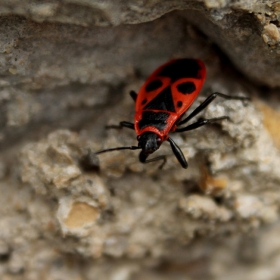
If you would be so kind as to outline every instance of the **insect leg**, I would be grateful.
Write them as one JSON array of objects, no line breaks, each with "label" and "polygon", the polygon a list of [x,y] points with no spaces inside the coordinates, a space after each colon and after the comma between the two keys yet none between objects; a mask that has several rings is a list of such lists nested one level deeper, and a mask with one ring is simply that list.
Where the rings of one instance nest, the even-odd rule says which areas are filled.
[{"label": "insect leg", "polygon": [[124,127],[129,128],[134,130],[134,123],[128,122],[126,121],[122,121],[122,123],[121,121],[119,125],[122,127]]},{"label": "insect leg", "polygon": [[131,90],[130,93],[130,95],[135,102],[136,102],[137,97],[137,93],[135,91]]},{"label": "insect leg", "polygon": [[209,119],[199,119],[198,121],[191,124],[185,127],[181,128],[178,128],[174,131],[176,132],[180,132],[192,130],[205,125],[209,123],[210,123],[226,119],[228,120],[230,118],[227,116],[223,116],[221,117]]},{"label": "insect leg", "polygon": [[188,166],[188,164],[184,156],[184,155],[178,145],[169,137],[167,141],[170,143],[172,150],[177,159],[181,165],[182,167],[186,169]]},{"label": "insect leg", "polygon": [[135,128],[134,129],[134,124],[130,122],[124,121],[122,121],[118,124],[120,125],[108,125],[104,128],[108,129],[112,129],[110,128],[116,129],[120,129],[124,127],[129,128],[134,130]]},{"label": "insect leg", "polygon": [[214,92],[208,97],[188,116],[184,119],[180,121],[177,125],[181,125],[187,122],[194,117],[204,109],[218,96],[230,100],[240,100],[247,101],[251,99],[248,97],[234,96],[226,95],[222,93],[216,92]]},{"label": "insect leg", "polygon": [[143,152],[142,150],[139,154],[139,161],[144,164],[160,160],[163,160],[162,164],[159,167],[159,169],[162,169],[166,162],[166,156],[164,155],[159,156],[151,159],[147,159],[147,158],[149,155],[143,153]]}]

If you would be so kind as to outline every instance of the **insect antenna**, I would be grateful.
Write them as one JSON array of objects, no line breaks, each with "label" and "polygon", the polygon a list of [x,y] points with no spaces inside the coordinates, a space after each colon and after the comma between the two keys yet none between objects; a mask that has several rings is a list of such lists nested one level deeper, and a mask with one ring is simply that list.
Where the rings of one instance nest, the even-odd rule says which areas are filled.
[{"label": "insect antenna", "polygon": [[141,149],[141,147],[135,146],[126,146],[122,147],[119,147],[107,149],[101,150],[96,152],[95,154],[99,154],[103,153],[108,152],[119,150],[123,150],[127,149],[132,150]]}]

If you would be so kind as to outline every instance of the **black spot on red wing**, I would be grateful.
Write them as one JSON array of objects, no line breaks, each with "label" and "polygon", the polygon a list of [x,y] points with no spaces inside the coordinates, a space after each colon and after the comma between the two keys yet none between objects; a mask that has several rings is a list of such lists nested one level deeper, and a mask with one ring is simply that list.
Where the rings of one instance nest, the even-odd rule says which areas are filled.
[{"label": "black spot on red wing", "polygon": [[148,112],[144,112],[143,111],[142,118],[139,122],[139,128],[142,129],[148,126],[152,126],[158,128],[156,129],[162,130],[166,127],[167,123],[167,119],[169,116],[169,114],[164,112],[155,112],[149,111]]},{"label": "black spot on red wing", "polygon": [[182,101],[178,101],[177,103],[177,107],[180,108],[181,108],[183,104]]},{"label": "black spot on red wing", "polygon": [[177,88],[179,92],[185,95],[185,94],[189,94],[193,93],[196,89],[196,87],[194,83],[192,82],[186,82],[182,83],[178,85],[177,84]]},{"label": "black spot on red wing", "polygon": [[163,85],[162,81],[158,80],[154,80],[148,84],[145,89],[147,92],[150,92],[155,90],[159,88]]},{"label": "black spot on red wing", "polygon": [[171,82],[174,82],[179,79],[184,78],[190,77],[191,78],[200,78],[200,72],[201,68],[199,64],[196,60],[192,59],[180,59],[176,60],[172,63],[164,67],[157,75],[158,76],[162,76],[171,78]]},{"label": "black spot on red wing", "polygon": [[173,112],[175,112],[174,102],[173,102],[171,89],[170,86],[168,86],[153,99],[144,107],[144,109],[163,110]]},{"label": "black spot on red wing", "polygon": [[147,103],[147,99],[145,99],[140,103],[143,105]]}]

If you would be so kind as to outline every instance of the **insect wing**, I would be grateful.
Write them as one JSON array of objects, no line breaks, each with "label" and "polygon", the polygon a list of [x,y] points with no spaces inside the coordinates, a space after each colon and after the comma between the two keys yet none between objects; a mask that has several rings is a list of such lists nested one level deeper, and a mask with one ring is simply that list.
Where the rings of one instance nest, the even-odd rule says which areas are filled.
[{"label": "insect wing", "polygon": [[176,113],[180,116],[186,112],[192,104],[198,95],[203,85],[204,80],[200,79],[186,78],[182,78],[176,82],[171,85],[172,94],[173,98],[173,102],[175,107]]},{"label": "insect wing", "polygon": [[147,110],[156,110],[172,112],[177,114],[178,118],[189,108],[199,93],[203,85],[206,75],[206,70],[203,62],[195,59],[175,59],[161,66],[150,75],[139,91],[136,103],[136,112]]}]

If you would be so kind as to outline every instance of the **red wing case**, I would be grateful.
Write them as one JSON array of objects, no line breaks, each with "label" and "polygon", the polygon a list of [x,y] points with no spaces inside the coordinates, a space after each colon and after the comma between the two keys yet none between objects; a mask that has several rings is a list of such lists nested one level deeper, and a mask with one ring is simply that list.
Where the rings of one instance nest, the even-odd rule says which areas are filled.
[{"label": "red wing case", "polygon": [[161,66],[152,73],[141,88],[137,96],[136,104],[135,127],[137,135],[140,135],[145,132],[155,132],[165,140],[169,137],[167,135],[174,125],[188,109],[197,97],[203,85],[206,75],[206,69],[204,64],[202,61],[195,59],[175,59]]}]

